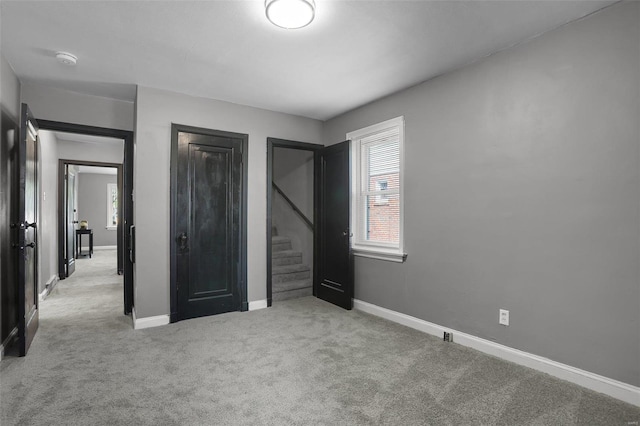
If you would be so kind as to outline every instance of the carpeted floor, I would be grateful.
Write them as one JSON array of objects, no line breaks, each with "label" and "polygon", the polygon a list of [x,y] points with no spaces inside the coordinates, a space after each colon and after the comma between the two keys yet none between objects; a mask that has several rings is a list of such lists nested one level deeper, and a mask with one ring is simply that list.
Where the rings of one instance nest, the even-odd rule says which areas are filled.
[{"label": "carpeted floor", "polygon": [[62,281],[41,307],[41,327],[26,358],[5,358],[0,365],[0,424],[5,425],[336,425],[382,424],[397,425],[572,425],[627,425],[640,420],[640,409],[542,374],[356,311],[345,311],[311,297],[281,302],[269,309],[196,319],[150,329],[133,331],[130,319],[122,315],[122,284],[115,272],[95,267],[113,253],[97,252],[93,260],[80,259],[74,279]]},{"label": "carpeted floor", "polygon": [[57,288],[62,289],[81,287],[89,287],[105,285],[123,285],[123,277],[117,274],[117,250],[113,249],[103,250],[105,249],[96,249],[91,258],[87,257],[81,257],[76,260],[76,270],[69,278],[59,281]]}]

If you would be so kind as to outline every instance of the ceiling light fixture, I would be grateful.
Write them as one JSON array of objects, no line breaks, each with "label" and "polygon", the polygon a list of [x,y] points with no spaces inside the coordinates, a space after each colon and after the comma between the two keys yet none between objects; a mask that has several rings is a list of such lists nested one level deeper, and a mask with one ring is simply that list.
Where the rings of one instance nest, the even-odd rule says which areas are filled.
[{"label": "ceiling light fixture", "polygon": [[270,22],[279,27],[287,29],[295,29],[305,27],[313,21],[315,14],[315,4],[314,0],[265,0],[266,15]]},{"label": "ceiling light fixture", "polygon": [[72,66],[76,65],[77,61],[77,57],[74,55],[70,53],[66,52],[57,52],[56,55],[57,60],[61,63],[65,65]]}]

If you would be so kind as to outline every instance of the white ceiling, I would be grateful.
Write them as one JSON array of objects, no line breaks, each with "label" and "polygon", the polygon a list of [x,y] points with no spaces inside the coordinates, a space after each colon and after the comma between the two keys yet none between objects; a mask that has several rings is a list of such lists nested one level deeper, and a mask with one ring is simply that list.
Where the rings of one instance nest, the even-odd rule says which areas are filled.
[{"label": "white ceiling", "polygon": [[[1,0],[2,52],[23,82],[40,83],[79,92],[133,101],[137,84],[325,120],[351,109],[469,63],[591,13],[614,2],[590,0],[574,1],[357,1],[317,0],[316,20],[301,30],[283,30],[272,25],[264,17],[264,0],[204,1],[86,1],[82,2],[50,1],[43,2]],[[62,49],[78,55],[78,66],[70,68],[56,62],[54,53]]]}]

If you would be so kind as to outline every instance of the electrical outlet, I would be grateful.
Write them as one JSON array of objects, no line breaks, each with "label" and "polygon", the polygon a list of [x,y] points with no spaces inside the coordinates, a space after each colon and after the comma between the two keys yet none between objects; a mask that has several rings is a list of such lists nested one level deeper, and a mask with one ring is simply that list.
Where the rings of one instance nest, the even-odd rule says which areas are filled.
[{"label": "electrical outlet", "polygon": [[499,312],[499,324],[507,326],[509,326],[509,311],[504,309],[500,309]]}]

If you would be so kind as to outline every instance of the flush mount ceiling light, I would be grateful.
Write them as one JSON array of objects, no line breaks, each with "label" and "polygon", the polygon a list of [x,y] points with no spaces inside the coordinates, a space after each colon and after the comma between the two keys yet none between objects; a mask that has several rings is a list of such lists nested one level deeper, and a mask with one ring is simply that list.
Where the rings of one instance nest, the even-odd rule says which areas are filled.
[{"label": "flush mount ceiling light", "polygon": [[295,29],[304,27],[313,21],[315,14],[315,4],[314,0],[265,0],[266,15],[270,22],[279,27],[287,29]]},{"label": "flush mount ceiling light", "polygon": [[72,66],[76,65],[77,61],[77,57],[74,55],[70,53],[66,52],[57,52],[56,55],[56,59],[61,63],[65,65]]}]

